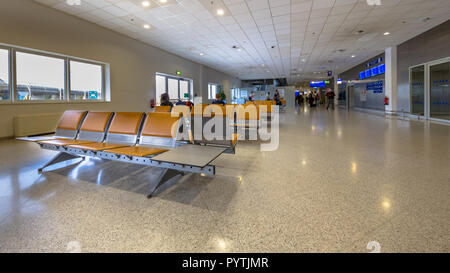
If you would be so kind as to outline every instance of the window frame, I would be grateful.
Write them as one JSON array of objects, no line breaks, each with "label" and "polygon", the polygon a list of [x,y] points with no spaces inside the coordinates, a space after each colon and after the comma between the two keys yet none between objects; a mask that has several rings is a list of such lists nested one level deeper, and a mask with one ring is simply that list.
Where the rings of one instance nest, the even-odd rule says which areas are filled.
[{"label": "window frame", "polygon": [[216,99],[215,95],[213,96],[212,97],[211,91],[212,91],[211,87],[214,86],[216,87],[216,95],[217,93],[217,92],[219,84],[213,83],[208,83],[208,99],[210,100],[214,100]]},{"label": "window frame", "polygon": [[169,79],[177,80],[177,84],[178,90],[177,89],[178,97],[179,98],[171,98],[170,96],[170,101],[174,101],[179,99],[183,101],[183,100],[187,100],[180,93],[180,81],[184,81],[188,83],[188,92],[189,96],[187,99],[188,100],[192,102],[193,100],[193,80],[189,78],[185,78],[167,74],[156,72],[155,75],[155,100],[157,103],[160,98],[158,98],[158,96],[156,86],[156,77],[159,76],[164,77],[165,83],[165,93],[168,93],[168,83]]},{"label": "window frame", "polygon": [[[67,101],[76,102],[105,102],[106,92],[105,83],[106,85],[106,68],[105,64],[104,64],[97,62],[88,60],[84,60],[77,58],[72,57],[68,57],[67,59],[66,68],[67,74],[66,78],[67,82],[66,87],[67,85]],[[71,83],[70,72],[71,74],[70,66],[70,62],[73,61],[88,64],[95,65],[99,65],[101,68],[101,99],[94,100],[88,99],[70,99],[71,91]]]},{"label": "window frame", "polygon": [[[10,95],[9,100],[0,101],[0,104],[65,104],[69,103],[73,104],[80,103],[100,103],[111,102],[110,77],[110,65],[104,62],[92,60],[56,53],[6,44],[0,43],[0,48],[8,50],[9,54],[9,91]],[[16,55],[17,52],[31,54],[65,60],[64,61],[64,85],[63,100],[18,100],[17,83],[17,78]],[[83,100],[70,99],[70,61],[80,62],[89,64],[100,65],[102,69],[102,82],[101,99],[96,100],[82,99]]]},{"label": "window frame", "polygon": [[[18,103],[23,104],[21,103],[34,102],[32,101],[39,102],[62,102],[67,101],[67,62],[66,58],[61,57],[57,56],[53,56],[49,54],[37,52],[37,53],[30,50],[16,49],[12,48],[14,63],[14,80],[13,87],[14,95],[13,100]],[[63,60],[64,64],[64,83],[63,98],[60,100],[19,100],[18,98],[17,85],[17,53],[22,53],[40,56],[48,57]]]},{"label": "window frame", "polygon": [[1,43],[0,45],[0,49],[7,50],[8,52],[8,83],[9,99],[7,100],[0,100],[0,104],[10,104],[12,100],[13,93],[12,90],[13,90],[12,85],[13,77],[12,72],[12,64],[11,66],[12,58],[12,51],[10,47],[4,46]]}]

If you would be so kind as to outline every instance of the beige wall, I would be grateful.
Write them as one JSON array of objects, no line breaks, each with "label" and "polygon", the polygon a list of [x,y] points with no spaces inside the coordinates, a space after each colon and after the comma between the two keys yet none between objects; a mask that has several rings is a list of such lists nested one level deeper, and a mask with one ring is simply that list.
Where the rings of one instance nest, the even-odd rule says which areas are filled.
[{"label": "beige wall", "polygon": [[155,83],[154,74],[158,72],[175,75],[176,70],[181,70],[183,77],[194,79],[194,93],[201,94],[203,98],[207,98],[207,82],[222,84],[228,97],[230,97],[230,87],[240,87],[240,80],[236,78],[143,43],[61,12],[39,4],[30,0],[0,0],[0,43],[9,44],[105,62],[110,64],[111,74],[111,102],[107,103],[32,104],[10,105],[0,104],[0,137],[12,136],[14,131],[13,124],[13,117],[22,114],[62,112],[66,109],[106,110],[115,111],[150,111],[149,104],[150,99],[155,97]]}]

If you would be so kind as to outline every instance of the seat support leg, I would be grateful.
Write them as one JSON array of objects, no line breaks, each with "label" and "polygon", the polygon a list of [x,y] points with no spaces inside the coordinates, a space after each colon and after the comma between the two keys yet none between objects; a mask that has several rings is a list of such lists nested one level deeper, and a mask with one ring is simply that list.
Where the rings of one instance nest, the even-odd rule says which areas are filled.
[{"label": "seat support leg", "polygon": [[151,187],[150,192],[147,196],[147,198],[151,198],[157,190],[159,187],[172,178],[179,175],[184,175],[184,173],[176,170],[170,169],[163,169],[156,182],[154,186]]},{"label": "seat support leg", "polygon": [[[45,165],[38,169],[38,173],[42,173],[43,169],[51,165],[61,162],[77,158],[81,158],[80,157],[80,156],[69,154],[64,152],[60,152],[48,162]],[[83,159],[84,161],[84,157],[81,157]]]}]

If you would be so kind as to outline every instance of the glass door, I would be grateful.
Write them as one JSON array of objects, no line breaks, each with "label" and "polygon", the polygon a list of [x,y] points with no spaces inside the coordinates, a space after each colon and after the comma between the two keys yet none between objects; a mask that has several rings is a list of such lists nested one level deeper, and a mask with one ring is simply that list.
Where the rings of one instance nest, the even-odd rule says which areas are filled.
[{"label": "glass door", "polygon": [[410,104],[411,114],[423,116],[425,115],[425,107],[424,109],[425,103],[425,65],[421,65],[416,67],[410,68]]},{"label": "glass door", "polygon": [[430,118],[435,119],[450,120],[450,109],[449,100],[450,90],[449,86],[450,74],[450,63],[448,60],[442,63],[432,64],[429,65],[429,98]]}]

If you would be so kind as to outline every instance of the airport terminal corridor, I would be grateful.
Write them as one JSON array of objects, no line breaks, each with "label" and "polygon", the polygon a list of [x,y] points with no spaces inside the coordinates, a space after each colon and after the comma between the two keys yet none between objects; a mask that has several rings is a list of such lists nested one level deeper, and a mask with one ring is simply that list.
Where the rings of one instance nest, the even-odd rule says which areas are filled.
[{"label": "airport terminal corridor", "polygon": [[223,155],[214,161],[217,168],[215,176],[203,176],[199,174],[187,174],[164,185],[155,197],[146,199],[147,184],[156,176],[151,167],[92,158],[80,162],[60,163],[40,174],[36,170],[55,155],[55,151],[43,150],[33,143],[10,140],[0,140],[0,252],[67,252],[74,244],[80,247],[82,252],[369,252],[368,243],[374,241],[380,244],[382,252],[450,252],[450,171],[449,167],[450,127],[442,124],[340,109],[328,111],[323,108],[296,107],[280,114],[280,146],[275,152],[261,152],[258,141],[241,141],[236,145],[236,155]]}]

